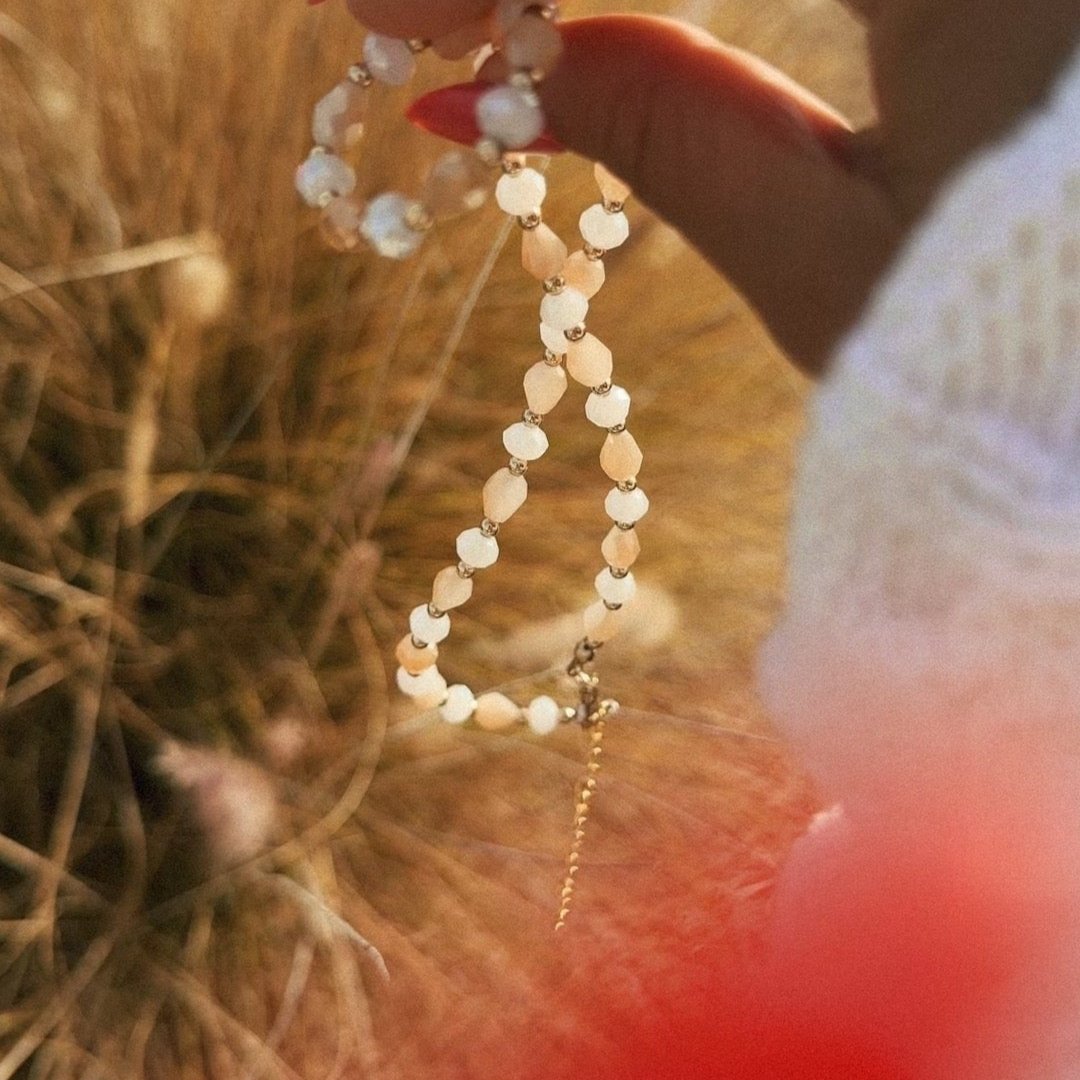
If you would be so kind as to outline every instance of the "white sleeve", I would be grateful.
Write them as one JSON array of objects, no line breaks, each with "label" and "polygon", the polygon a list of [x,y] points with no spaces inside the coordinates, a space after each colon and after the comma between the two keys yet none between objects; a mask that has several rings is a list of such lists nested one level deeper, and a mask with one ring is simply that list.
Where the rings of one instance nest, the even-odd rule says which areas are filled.
[{"label": "white sleeve", "polygon": [[789,595],[785,611],[760,660],[761,689],[773,715],[828,793],[850,801],[868,792],[885,770],[895,774],[942,750],[995,738],[1023,739],[1066,752],[1080,751],[1080,64],[1076,58],[1047,105],[1004,142],[968,164],[953,180],[882,286],[862,322],[842,345],[814,404],[797,481],[789,560]]}]

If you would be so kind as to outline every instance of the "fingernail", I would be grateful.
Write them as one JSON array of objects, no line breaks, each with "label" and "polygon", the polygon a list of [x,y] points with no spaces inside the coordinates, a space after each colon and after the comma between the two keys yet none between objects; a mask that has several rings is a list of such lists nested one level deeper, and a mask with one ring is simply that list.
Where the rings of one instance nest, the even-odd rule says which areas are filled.
[{"label": "fingernail", "polygon": [[314,6],[324,2],[324,0],[307,0],[308,6]]},{"label": "fingernail", "polygon": [[[410,104],[406,111],[406,117],[414,124],[424,130],[461,144],[472,146],[482,137],[475,117],[477,100],[492,87],[490,83],[474,82],[445,87],[422,96]],[[524,150],[542,153],[559,153],[566,149],[553,136],[546,132]]]}]

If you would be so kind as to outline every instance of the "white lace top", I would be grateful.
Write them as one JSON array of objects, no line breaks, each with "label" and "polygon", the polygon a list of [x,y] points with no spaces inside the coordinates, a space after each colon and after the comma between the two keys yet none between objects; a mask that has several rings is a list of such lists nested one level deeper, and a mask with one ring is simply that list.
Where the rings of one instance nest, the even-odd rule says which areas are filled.
[{"label": "white lace top", "polygon": [[787,608],[761,659],[761,686],[773,714],[827,792],[851,808],[887,776],[902,776],[928,754],[989,739],[1026,739],[1063,754],[1080,753],[1080,57],[1076,58],[1046,107],[955,177],[882,286],[866,316],[843,344],[814,404],[797,483]]}]

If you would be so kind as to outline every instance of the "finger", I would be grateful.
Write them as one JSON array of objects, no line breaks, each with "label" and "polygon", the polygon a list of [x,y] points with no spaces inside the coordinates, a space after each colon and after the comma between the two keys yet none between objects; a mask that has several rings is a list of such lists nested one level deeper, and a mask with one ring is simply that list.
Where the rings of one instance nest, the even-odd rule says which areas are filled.
[{"label": "finger", "polygon": [[763,63],[674,22],[645,17],[609,16],[565,24],[565,60],[540,89],[553,132],[568,146],[603,162],[632,185],[642,199],[682,231],[741,291],[760,314],[778,343],[805,369],[820,371],[839,336],[852,324],[899,241],[890,201],[878,184],[858,173],[854,138],[843,120],[817,99]]},{"label": "finger", "polygon": [[841,3],[859,17],[865,21],[870,21],[875,17],[880,6],[881,0],[841,0]]},{"label": "finger", "polygon": [[348,9],[363,25],[377,32],[403,38],[417,37],[431,39],[444,36],[487,16],[494,6],[495,0],[347,0]]}]

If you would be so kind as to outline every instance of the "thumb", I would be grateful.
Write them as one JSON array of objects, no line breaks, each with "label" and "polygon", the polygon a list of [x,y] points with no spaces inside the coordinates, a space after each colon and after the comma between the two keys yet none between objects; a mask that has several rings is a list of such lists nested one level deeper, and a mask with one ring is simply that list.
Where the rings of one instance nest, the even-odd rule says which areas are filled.
[{"label": "thumb", "polygon": [[843,120],[816,97],[755,57],[722,45],[705,33],[669,20],[639,16],[606,16],[564,23],[565,57],[540,90],[551,130],[568,147],[600,161],[625,179],[643,201],[678,228],[744,295],[757,310],[779,344],[807,371],[820,371],[840,335],[856,319],[872,287],[895,251],[901,233],[883,188],[858,172],[855,137]]}]

